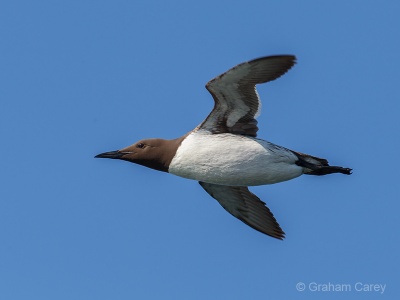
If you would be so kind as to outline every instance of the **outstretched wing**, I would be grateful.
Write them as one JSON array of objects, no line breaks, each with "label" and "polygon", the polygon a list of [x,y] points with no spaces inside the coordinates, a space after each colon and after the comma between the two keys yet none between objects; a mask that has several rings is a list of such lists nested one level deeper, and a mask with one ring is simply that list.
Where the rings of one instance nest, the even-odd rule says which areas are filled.
[{"label": "outstretched wing", "polygon": [[212,197],[218,201],[225,210],[251,227],[263,233],[278,239],[283,239],[285,234],[284,233],[271,212],[264,202],[260,200],[257,196],[249,191],[247,187],[238,187],[218,185],[203,182],[199,182],[200,184]]},{"label": "outstretched wing", "polygon": [[264,57],[240,64],[213,79],[207,83],[206,87],[213,97],[215,102],[214,108],[207,118],[200,124],[198,128],[210,131],[215,134],[222,133],[231,133],[251,136],[255,136],[258,130],[256,118],[260,113],[261,109],[261,104],[260,99],[256,90],[256,84],[268,82],[273,80],[283,75],[295,64],[296,58],[292,55],[280,55]]}]

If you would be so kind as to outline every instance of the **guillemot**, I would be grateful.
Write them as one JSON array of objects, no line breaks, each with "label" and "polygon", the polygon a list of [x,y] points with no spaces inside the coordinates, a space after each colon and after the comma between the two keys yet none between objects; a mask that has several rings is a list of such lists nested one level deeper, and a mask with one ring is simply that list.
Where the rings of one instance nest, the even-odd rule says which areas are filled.
[{"label": "guillemot", "polygon": [[292,55],[277,55],[263,57],[239,64],[205,84],[214,99],[214,108],[204,121],[194,129],[181,137],[171,140],[157,138],[140,140],[134,144],[120,150],[102,153],[94,157],[103,158],[120,159],[193,180],[197,180],[207,193],[218,201],[225,210],[251,227],[263,233],[278,239],[283,239],[285,234],[269,209],[258,197],[249,191],[248,186],[267,185],[289,180],[304,174],[311,175],[324,175],[334,173],[351,174],[352,169],[329,165],[327,160],[285,148],[256,137],[258,129],[256,120],[261,110],[261,103],[255,85],[275,80],[287,72],[296,62],[296,57]]}]

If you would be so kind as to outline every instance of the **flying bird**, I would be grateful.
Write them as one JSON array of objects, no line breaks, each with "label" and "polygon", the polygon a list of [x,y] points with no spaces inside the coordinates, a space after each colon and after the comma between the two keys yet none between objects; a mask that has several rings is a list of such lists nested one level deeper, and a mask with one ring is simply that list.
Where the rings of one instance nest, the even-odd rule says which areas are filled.
[{"label": "flying bird", "polygon": [[256,118],[260,115],[261,103],[255,85],[275,80],[287,72],[297,62],[294,55],[277,55],[263,57],[239,64],[208,82],[205,86],[214,99],[214,108],[204,121],[193,130],[176,139],[168,140],[157,138],[141,140],[123,149],[100,154],[94,157],[124,160],[160,171],[166,172],[189,179],[197,180],[206,192],[218,201],[225,210],[254,229],[277,239],[283,239],[285,234],[266,204],[248,190],[248,186],[255,186],[272,184],[293,179],[303,174],[312,175],[324,175],[334,173],[351,174],[352,169],[329,165],[327,160],[288,149],[256,137],[258,129]]}]

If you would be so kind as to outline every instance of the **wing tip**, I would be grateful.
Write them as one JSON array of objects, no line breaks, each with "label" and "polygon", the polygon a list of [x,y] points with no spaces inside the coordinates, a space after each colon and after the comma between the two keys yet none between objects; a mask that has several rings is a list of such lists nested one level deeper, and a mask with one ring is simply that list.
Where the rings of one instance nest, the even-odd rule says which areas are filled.
[{"label": "wing tip", "polygon": [[211,92],[210,88],[213,83],[214,82],[219,78],[223,76],[228,72],[244,64],[256,63],[256,62],[264,60],[276,59],[281,60],[285,60],[289,64],[285,67],[287,68],[285,72],[282,75],[284,74],[290,69],[297,63],[297,58],[295,55],[291,54],[278,54],[276,55],[272,55],[259,57],[251,60],[246,61],[235,66],[223,73],[212,79],[206,83],[205,88]]},{"label": "wing tip", "polygon": [[287,237],[286,236],[285,232],[283,231],[273,215],[270,211],[266,205],[265,208],[267,208],[269,213],[270,213],[269,218],[272,223],[266,224],[260,226],[259,224],[253,224],[246,219],[244,218],[237,217],[238,219],[250,227],[254,229],[259,232],[279,240],[283,240]]},{"label": "wing tip", "polygon": [[290,64],[289,65],[288,69],[289,69],[297,63],[297,58],[295,55],[289,54],[279,54],[281,55],[277,55],[265,56],[261,57],[248,61],[248,63],[257,62],[263,60],[271,60],[275,59],[285,61]]},{"label": "wing tip", "polygon": [[257,229],[253,227],[255,229],[261,232],[262,233],[274,238],[278,239],[279,240],[283,240],[286,238],[286,234],[285,233],[280,227],[278,223],[275,224],[277,227],[272,230],[272,233],[271,230],[263,230]]},{"label": "wing tip", "polygon": [[280,232],[276,233],[277,234],[271,237],[273,237],[280,240],[284,240],[286,237],[285,232],[284,232],[281,230]]}]

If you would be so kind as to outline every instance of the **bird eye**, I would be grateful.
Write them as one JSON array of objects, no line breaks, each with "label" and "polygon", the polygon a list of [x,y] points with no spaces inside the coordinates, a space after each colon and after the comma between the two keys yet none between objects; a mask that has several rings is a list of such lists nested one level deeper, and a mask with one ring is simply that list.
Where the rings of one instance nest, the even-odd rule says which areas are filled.
[{"label": "bird eye", "polygon": [[142,143],[140,143],[135,146],[138,148],[144,148],[145,145]]}]

